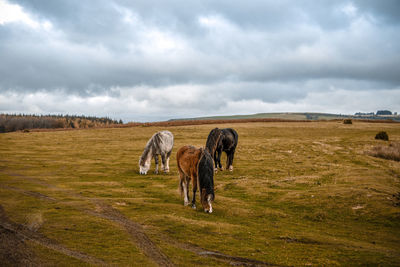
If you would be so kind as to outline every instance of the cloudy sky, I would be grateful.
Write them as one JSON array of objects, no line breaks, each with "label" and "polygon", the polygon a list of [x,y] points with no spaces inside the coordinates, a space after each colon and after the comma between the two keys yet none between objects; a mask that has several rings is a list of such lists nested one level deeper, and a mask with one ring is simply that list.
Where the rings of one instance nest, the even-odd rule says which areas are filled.
[{"label": "cloudy sky", "polygon": [[327,1],[301,0],[213,1],[201,0],[195,1],[179,0],[165,1],[143,0],[130,1],[126,0],[0,0],[0,113],[71,114],[105,116],[126,121],[154,121],[174,118],[269,112],[321,112],[351,114],[358,111],[369,112],[384,109],[400,112],[400,0]]}]

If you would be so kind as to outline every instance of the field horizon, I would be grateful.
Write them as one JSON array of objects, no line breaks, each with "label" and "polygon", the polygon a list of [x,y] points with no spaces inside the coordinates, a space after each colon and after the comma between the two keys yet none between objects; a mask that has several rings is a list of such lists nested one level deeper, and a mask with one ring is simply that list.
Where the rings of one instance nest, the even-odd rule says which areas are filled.
[{"label": "field horizon", "polygon": [[238,114],[236,115],[221,115],[200,117],[186,118],[172,119],[168,121],[193,120],[229,120],[252,119],[269,119],[294,120],[301,121],[308,120],[312,121],[325,120],[341,120],[349,118],[349,119],[368,120],[389,120],[400,121],[400,116],[395,113],[395,115],[362,115],[340,114],[331,113],[315,112],[273,112],[269,113],[259,113],[243,115]]},{"label": "field horizon", "polygon": [[[348,126],[340,120],[309,122],[228,122],[200,125],[144,125],[133,127],[84,129],[77,131],[38,131],[5,133],[0,135],[0,250],[0,261],[6,265],[85,266],[91,265],[200,266],[258,265],[262,266],[347,265],[375,265],[396,266],[400,265],[400,162],[373,157],[369,152],[376,146],[400,142],[400,125],[396,123],[376,123],[355,121]],[[178,175],[175,155],[180,146],[187,145],[204,146],[208,133],[214,127],[235,129],[239,135],[239,142],[235,156],[233,172],[219,171],[214,178],[216,197],[212,214],[205,214],[198,205],[197,211],[184,206],[178,188]],[[170,163],[170,174],[154,174],[154,160],[147,176],[139,175],[138,160],[148,139],[156,132],[165,128],[176,136]],[[387,131],[390,142],[373,139],[378,131]],[[225,153],[221,161],[225,167]]]}]

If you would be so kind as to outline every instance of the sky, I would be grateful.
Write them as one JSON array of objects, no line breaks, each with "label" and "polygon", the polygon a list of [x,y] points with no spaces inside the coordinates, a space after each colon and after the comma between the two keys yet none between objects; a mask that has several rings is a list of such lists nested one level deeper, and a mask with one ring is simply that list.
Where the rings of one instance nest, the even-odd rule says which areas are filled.
[{"label": "sky", "polygon": [[166,1],[144,0],[129,1],[125,0],[0,0],[0,113],[61,114],[96,116],[128,121],[157,121],[179,118],[276,112],[320,112],[344,114],[359,112],[373,112],[384,109],[400,112],[400,0],[325,1],[305,0],[288,1],[252,0],[247,1],[177,0]]}]

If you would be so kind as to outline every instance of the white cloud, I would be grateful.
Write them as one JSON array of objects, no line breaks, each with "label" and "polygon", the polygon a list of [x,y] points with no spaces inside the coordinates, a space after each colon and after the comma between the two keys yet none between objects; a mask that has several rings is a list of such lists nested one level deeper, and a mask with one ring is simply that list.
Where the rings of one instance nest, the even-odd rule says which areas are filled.
[{"label": "white cloud", "polygon": [[351,17],[355,17],[357,14],[358,9],[357,8],[354,4],[350,2],[351,3],[347,3],[342,7],[341,11],[347,15],[347,16]]},{"label": "white cloud", "polygon": [[34,29],[38,29],[41,28],[47,30],[51,30],[52,28],[52,24],[48,21],[47,20],[42,22],[34,19],[34,18],[23,10],[21,6],[15,4],[11,4],[4,0],[0,0],[0,25],[3,25],[9,23],[16,23],[14,22],[22,23]]}]

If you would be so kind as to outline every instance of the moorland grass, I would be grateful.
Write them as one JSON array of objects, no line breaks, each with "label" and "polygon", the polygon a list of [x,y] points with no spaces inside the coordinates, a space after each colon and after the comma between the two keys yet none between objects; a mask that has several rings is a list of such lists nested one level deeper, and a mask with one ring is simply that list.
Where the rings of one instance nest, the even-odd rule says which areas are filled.
[{"label": "moorland grass", "polygon": [[[171,158],[169,174],[153,174],[154,162],[148,176],[139,175],[138,160],[149,137],[162,127],[138,127],[115,129],[93,129],[73,131],[10,133],[0,135],[0,196],[1,204],[10,220],[25,225],[33,225],[34,230],[68,247],[100,259],[109,264],[126,265],[155,265],[132,240],[123,227],[116,222],[94,216],[87,211],[97,211],[96,199],[106,203],[131,220],[142,225],[145,233],[173,263],[180,266],[194,265],[223,266],[229,263],[188,251],[173,244],[178,242],[234,256],[258,260],[278,265],[400,265],[400,210],[395,196],[400,192],[400,162],[376,158],[364,153],[380,142],[373,138],[378,129],[390,132],[392,142],[400,141],[400,125],[390,123],[363,123],[355,121],[351,126],[338,122],[280,122],[181,126],[167,127],[175,136],[175,144]],[[239,135],[239,143],[235,156],[233,172],[223,171],[215,175],[215,193],[214,212],[209,214],[183,206],[183,200],[179,194],[175,152],[184,145],[204,146],[207,135],[213,127],[234,127]],[[51,265],[59,263],[76,265],[80,261],[32,242],[27,243],[44,264]],[[28,192],[40,193],[50,198],[40,198]],[[220,162],[225,162],[225,154]]]},{"label": "moorland grass", "polygon": [[370,155],[380,158],[392,160],[396,161],[400,161],[400,143],[391,143],[388,145],[380,145],[373,147],[371,151],[370,152],[369,151]]}]

